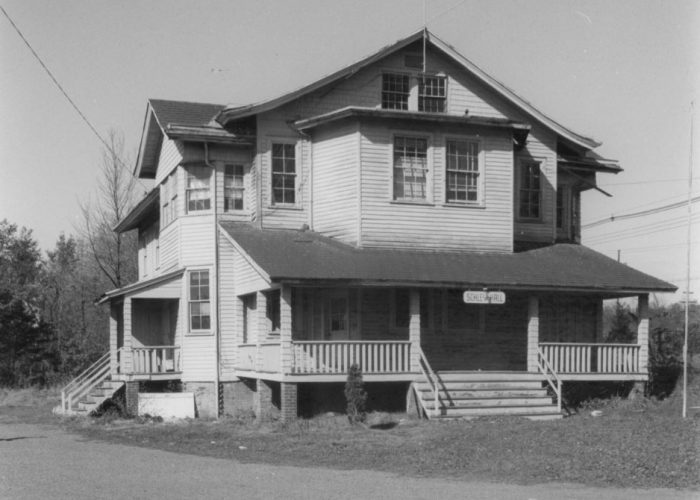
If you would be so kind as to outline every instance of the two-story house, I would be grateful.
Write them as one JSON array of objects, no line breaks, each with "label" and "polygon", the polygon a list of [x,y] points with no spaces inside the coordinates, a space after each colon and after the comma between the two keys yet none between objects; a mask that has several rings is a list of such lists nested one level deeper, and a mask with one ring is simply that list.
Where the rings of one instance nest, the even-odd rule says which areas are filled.
[{"label": "two-story house", "polygon": [[[262,414],[277,408],[284,420],[305,414],[340,393],[350,365],[359,364],[374,404],[400,404],[429,417],[511,413],[538,418],[559,417],[562,381],[647,381],[648,293],[676,290],[673,286],[619,263],[580,245],[580,193],[596,187],[598,173],[619,173],[619,165],[594,153],[599,143],[563,127],[473,64],[433,34],[424,29],[306,87],[265,102],[241,107],[157,100],[148,103],[135,176],[155,180],[155,187],[114,230],[139,233],[139,281],[102,297],[111,309],[110,352],[66,393],[68,409],[92,386],[107,378],[114,388],[125,383],[129,405],[138,397],[138,381],[179,381],[186,392],[194,392],[199,415],[214,416],[246,408]],[[602,329],[602,304],[605,299],[637,296],[639,332],[635,344],[605,344]]]}]

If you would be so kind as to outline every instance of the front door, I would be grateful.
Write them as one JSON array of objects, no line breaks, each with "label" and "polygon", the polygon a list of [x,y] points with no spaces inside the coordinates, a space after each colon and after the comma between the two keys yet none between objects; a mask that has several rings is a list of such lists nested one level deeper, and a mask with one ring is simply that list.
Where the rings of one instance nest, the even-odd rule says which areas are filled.
[{"label": "front door", "polygon": [[349,340],[348,303],[348,295],[347,290],[340,290],[338,291],[332,291],[329,298],[329,340]]}]

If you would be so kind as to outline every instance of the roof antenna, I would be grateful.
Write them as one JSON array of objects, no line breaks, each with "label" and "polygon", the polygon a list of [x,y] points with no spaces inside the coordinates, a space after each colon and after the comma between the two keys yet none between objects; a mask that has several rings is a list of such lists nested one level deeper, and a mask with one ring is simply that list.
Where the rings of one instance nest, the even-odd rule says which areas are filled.
[{"label": "roof antenna", "polygon": [[426,55],[427,33],[427,0],[423,0],[423,12],[424,16],[423,31],[423,35],[422,39],[423,43],[423,58],[422,72],[424,76],[426,73]]}]

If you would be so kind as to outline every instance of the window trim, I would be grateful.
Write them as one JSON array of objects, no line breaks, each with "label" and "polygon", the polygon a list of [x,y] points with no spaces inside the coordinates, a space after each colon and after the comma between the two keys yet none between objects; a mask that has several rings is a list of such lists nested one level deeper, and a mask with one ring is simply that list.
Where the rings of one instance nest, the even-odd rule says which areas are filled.
[{"label": "window trim", "polygon": [[[213,194],[212,185],[213,169],[204,164],[198,164],[196,165],[189,165],[185,167],[185,180],[184,184],[185,192],[185,213],[188,215],[197,215],[211,213],[213,209]],[[190,174],[190,169],[200,168],[206,170],[209,174],[207,181],[207,188],[189,188]],[[208,201],[209,203],[209,208],[198,209],[190,210],[189,203],[190,202],[189,197],[190,192],[197,191],[204,191],[208,191],[209,195]]]},{"label": "window trim", "polygon": [[[427,205],[432,205],[434,201],[433,180],[434,175],[433,146],[433,134],[422,134],[411,131],[396,130],[391,132],[391,138],[388,149],[390,177],[389,188],[389,201],[394,204]],[[403,197],[399,198],[395,196],[395,176],[394,155],[395,143],[397,138],[405,138],[422,139],[426,140],[426,183],[425,190],[426,194],[425,198],[411,198]]]},{"label": "window trim", "polygon": [[[447,113],[448,109],[448,97],[449,93],[448,84],[448,79],[447,75],[441,74],[420,74],[416,76],[418,101],[417,104],[417,111],[431,113]],[[444,96],[438,96],[424,95],[421,91],[423,88],[423,79],[432,79],[443,80]],[[442,99],[443,108],[441,111],[437,111],[421,109],[423,100],[424,98],[431,99]]]},{"label": "window trim", "polygon": [[[212,293],[212,281],[211,277],[212,273],[212,269],[208,268],[196,268],[188,269],[186,276],[187,302],[187,329],[186,331],[188,335],[211,335],[214,331],[213,321],[215,316],[212,309],[213,298]],[[194,273],[201,273],[206,271],[208,282],[208,296],[207,300],[192,300],[191,280]],[[191,305],[194,303],[209,303],[209,328],[196,329],[192,327],[192,312]]]},{"label": "window trim", "polygon": [[[235,163],[227,163],[223,164],[222,188],[223,190],[223,213],[243,213],[246,209],[246,193],[245,178],[246,164],[239,162]],[[227,175],[227,170],[230,166],[233,171],[232,177],[235,184],[235,178],[238,177],[235,173],[236,167],[240,167],[241,171],[240,177],[241,185],[240,187],[226,187]],[[241,208],[227,208],[226,204],[228,199],[227,196],[227,191],[231,191],[232,193],[239,192],[241,193]],[[232,199],[235,203],[236,198],[234,196]]]},{"label": "window trim", "polygon": [[[268,148],[267,157],[269,168],[269,176],[267,186],[267,194],[268,196],[267,205],[269,209],[298,209],[301,205],[301,192],[299,179],[301,178],[300,170],[302,166],[301,163],[301,146],[300,142],[293,138],[285,137],[270,137],[268,143]],[[274,199],[273,178],[274,180],[273,165],[273,146],[277,144],[286,145],[293,145],[295,156],[295,173],[294,188],[295,198],[294,203],[276,203]]]},{"label": "window trim", "polygon": [[[407,111],[411,110],[411,97],[412,89],[414,86],[413,79],[414,81],[414,73],[402,71],[397,71],[390,69],[382,70],[380,85],[380,93],[379,108],[387,110],[392,110]],[[390,95],[394,96],[402,94],[400,92],[390,91],[385,91],[384,87],[385,77],[389,77],[387,76],[406,78],[407,82],[407,87],[405,95],[405,107],[385,107],[385,92],[390,92]]]},{"label": "window trim", "polygon": [[[480,137],[471,135],[445,135],[443,143],[443,169],[442,198],[445,206],[458,207],[485,208],[486,202],[486,192],[485,188],[486,166],[485,152],[483,146],[483,141]],[[448,200],[448,190],[447,186],[448,178],[448,160],[447,154],[448,142],[464,141],[477,144],[478,151],[477,155],[478,167],[477,194],[477,201],[472,201]]]},{"label": "window trim", "polygon": [[[171,173],[167,175],[161,185],[161,190],[160,194],[162,200],[160,209],[161,229],[167,227],[177,219],[178,177],[178,168],[176,167]],[[166,213],[171,214],[170,218],[166,217]]]},{"label": "window trim", "polygon": [[[544,220],[544,193],[545,169],[546,159],[535,157],[520,157],[517,159],[516,182],[515,211],[517,221],[525,223],[542,223]],[[539,213],[538,217],[529,217],[521,216],[521,196],[522,170],[526,164],[538,164],[540,173],[539,178]]]}]

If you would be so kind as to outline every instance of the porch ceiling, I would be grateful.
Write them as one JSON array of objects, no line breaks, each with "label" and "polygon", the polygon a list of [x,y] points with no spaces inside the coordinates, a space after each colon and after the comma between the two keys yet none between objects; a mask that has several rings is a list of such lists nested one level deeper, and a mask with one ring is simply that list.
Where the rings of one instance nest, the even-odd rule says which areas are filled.
[{"label": "porch ceiling", "polygon": [[357,248],[311,231],[281,230],[261,230],[249,224],[223,222],[219,224],[237,244],[274,282],[299,282],[340,281],[349,283],[386,284],[401,284],[408,286],[452,285],[462,287],[536,290],[563,290],[615,295],[655,292],[674,292],[675,286],[629,267],[581,245],[560,244],[520,253],[499,253],[451,252]]}]

